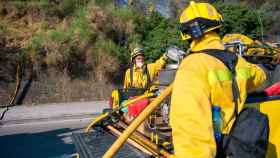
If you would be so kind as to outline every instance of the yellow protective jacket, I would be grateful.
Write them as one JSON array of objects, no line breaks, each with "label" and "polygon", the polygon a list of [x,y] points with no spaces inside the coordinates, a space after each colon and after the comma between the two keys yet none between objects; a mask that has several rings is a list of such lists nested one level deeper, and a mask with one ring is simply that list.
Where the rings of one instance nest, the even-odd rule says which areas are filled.
[{"label": "yellow protective jacket", "polygon": [[[153,63],[148,64],[143,66],[140,69],[133,65],[133,81],[131,81],[130,70],[128,68],[125,74],[124,86],[123,87],[124,89],[131,88],[147,88],[148,84],[150,84],[148,80],[153,81],[154,78],[159,72],[166,64],[167,58],[164,54],[162,57],[157,60]],[[144,69],[148,68],[147,69],[147,70]],[[146,74],[145,72],[146,70]]]},{"label": "yellow protective jacket", "polygon": [[[228,133],[234,120],[229,122],[230,118],[234,113],[234,105],[232,97],[231,73],[221,61],[209,55],[202,53],[193,53],[183,60],[178,70],[175,79],[171,99],[170,122],[172,130],[173,142],[175,154],[171,157],[182,158],[214,158],[216,154],[216,147],[212,122],[212,113],[211,109],[213,105],[221,107],[223,122],[223,133]],[[242,58],[240,56],[236,67],[237,75],[237,80],[240,93],[240,99],[238,105],[238,112],[242,109],[248,92],[253,90],[262,84],[266,78],[265,74],[262,69],[255,65],[247,62]],[[191,45],[192,50],[201,52],[206,49],[218,49],[223,50],[224,48],[219,36],[215,33],[210,33],[205,35],[205,37],[199,41],[194,41]]]}]

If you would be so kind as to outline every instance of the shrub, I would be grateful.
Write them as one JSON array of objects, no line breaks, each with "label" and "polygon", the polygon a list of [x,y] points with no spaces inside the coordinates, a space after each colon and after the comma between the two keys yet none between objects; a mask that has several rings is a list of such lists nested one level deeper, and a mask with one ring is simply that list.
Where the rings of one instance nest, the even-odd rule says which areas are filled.
[{"label": "shrub", "polygon": [[139,21],[144,25],[136,28],[139,34],[142,35],[143,44],[145,48],[146,56],[147,56],[149,61],[153,61],[159,58],[168,46],[172,45],[176,45],[182,49],[184,49],[185,42],[181,41],[180,33],[178,28],[177,19],[166,19],[162,17],[159,13],[155,12],[149,17],[145,18],[143,22]]},{"label": "shrub", "polygon": [[36,50],[42,47],[44,42],[45,42],[45,38],[46,38],[45,34],[41,33],[37,33],[39,34],[34,35],[29,41],[27,48]]},{"label": "shrub", "polygon": [[1,24],[0,25],[0,36],[7,32],[7,27],[5,25]]},{"label": "shrub", "polygon": [[114,0],[94,0],[95,4],[102,7],[106,7],[106,6],[114,4]]},{"label": "shrub", "polygon": [[122,7],[115,7],[111,5],[110,5],[106,7],[106,10],[109,14],[110,15],[114,17],[118,17],[119,18],[125,22],[125,21],[134,20],[136,17],[137,19],[137,14],[133,9],[126,6]]},{"label": "shrub", "polygon": [[[117,57],[120,61],[124,59],[121,58],[123,58],[122,56],[123,52],[121,47],[115,44],[112,40],[108,39],[105,39],[101,37],[95,42],[94,49],[95,50],[101,49],[104,51],[101,53],[106,53],[112,56],[113,56]],[[100,63],[103,61],[95,61],[95,63]]]},{"label": "shrub", "polygon": [[76,9],[86,6],[86,5],[88,2],[88,0],[66,0],[54,1],[44,0],[40,0],[40,7],[39,7],[42,12],[47,16],[54,16],[58,17],[62,19],[66,17],[71,16],[75,13]]},{"label": "shrub", "polygon": [[229,33],[239,33],[247,35],[251,37],[251,38],[255,38],[260,37],[261,33],[262,35],[262,30],[268,30],[270,21],[268,19],[270,18],[265,18],[265,17],[262,11],[254,10],[242,5],[226,5],[222,3],[217,3],[216,5],[219,11],[223,14],[224,24],[224,25],[221,30],[221,34],[223,35]]},{"label": "shrub", "polygon": [[71,39],[72,35],[71,37],[71,33],[63,30],[54,30],[50,32],[50,36],[51,40],[55,40],[54,41],[59,43],[60,44],[67,41]]},{"label": "shrub", "polygon": [[89,25],[89,22],[87,18],[88,12],[87,8],[83,7],[76,10],[73,22],[72,22],[70,27],[69,30],[71,33],[72,36],[75,32],[78,32],[81,40],[86,41],[88,41],[89,40],[92,33],[92,31]]}]

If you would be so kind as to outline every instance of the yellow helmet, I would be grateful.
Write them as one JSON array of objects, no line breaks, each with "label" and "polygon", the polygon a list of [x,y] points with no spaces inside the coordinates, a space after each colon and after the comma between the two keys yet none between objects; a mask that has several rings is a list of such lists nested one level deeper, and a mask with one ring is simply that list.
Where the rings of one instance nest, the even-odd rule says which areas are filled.
[{"label": "yellow helmet", "polygon": [[221,14],[210,4],[206,3],[197,3],[193,1],[191,1],[189,6],[185,9],[183,11],[180,17],[180,21],[181,27],[180,25],[181,36],[183,40],[192,39],[190,38],[197,39],[201,37],[206,33],[213,30],[221,27],[223,22]]},{"label": "yellow helmet", "polygon": [[131,53],[131,63],[135,57],[139,55],[141,55],[145,56],[144,53],[144,49],[141,47],[136,47],[136,49],[135,47]]}]

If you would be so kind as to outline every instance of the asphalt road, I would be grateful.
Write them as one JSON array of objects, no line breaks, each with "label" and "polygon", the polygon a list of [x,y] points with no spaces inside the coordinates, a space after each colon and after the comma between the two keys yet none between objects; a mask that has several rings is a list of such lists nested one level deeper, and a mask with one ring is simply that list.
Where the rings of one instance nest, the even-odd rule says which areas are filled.
[{"label": "asphalt road", "polygon": [[[104,102],[91,102],[89,103],[80,103],[62,104],[62,106],[57,105],[45,105],[33,107],[34,108],[28,106],[15,108],[10,111],[1,123],[0,128],[0,158],[70,158],[75,157],[75,149],[70,135],[74,132],[82,132],[84,128],[105,106]],[[52,107],[57,106],[57,108]]]}]

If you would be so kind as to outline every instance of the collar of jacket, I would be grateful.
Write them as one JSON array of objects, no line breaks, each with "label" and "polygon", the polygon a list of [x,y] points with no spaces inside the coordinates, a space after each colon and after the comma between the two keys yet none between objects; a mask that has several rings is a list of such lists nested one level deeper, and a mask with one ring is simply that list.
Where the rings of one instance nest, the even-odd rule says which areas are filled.
[{"label": "collar of jacket", "polygon": [[201,51],[207,49],[214,49],[225,50],[225,48],[222,42],[220,37],[216,32],[212,31],[210,32],[205,34],[202,38],[197,40],[193,40],[190,46],[192,52],[196,52]]}]

